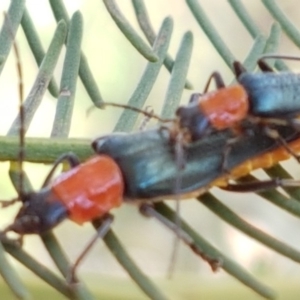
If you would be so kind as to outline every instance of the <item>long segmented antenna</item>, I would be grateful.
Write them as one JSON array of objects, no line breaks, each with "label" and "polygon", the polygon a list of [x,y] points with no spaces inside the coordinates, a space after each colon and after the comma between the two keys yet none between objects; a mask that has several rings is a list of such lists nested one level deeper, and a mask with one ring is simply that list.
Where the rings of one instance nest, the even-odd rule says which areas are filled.
[{"label": "long segmented antenna", "polygon": [[25,156],[25,129],[24,131],[25,114],[23,102],[24,95],[23,80],[23,73],[21,61],[18,47],[13,34],[11,30],[12,26],[8,16],[4,11],[4,22],[6,22],[8,31],[13,39],[13,50],[15,55],[18,78],[19,82],[18,86],[19,98],[19,118],[20,122],[19,131],[19,141],[18,164],[19,171],[18,190],[18,194],[20,198],[24,192],[24,180],[23,167],[23,163]]},{"label": "long segmented antenna", "polygon": [[[152,117],[148,117],[146,115],[139,126],[138,130],[141,131],[143,131],[146,127],[151,118]],[[147,106],[145,109],[145,111],[150,112],[148,113],[154,114],[154,111],[152,107],[151,106]]]},{"label": "long segmented antenna", "polygon": [[[111,102],[104,102],[103,104],[103,108],[107,107],[105,106],[109,106],[116,107],[126,109],[142,114],[148,118],[152,118],[157,120],[162,123],[174,122],[176,120],[174,119],[165,119],[153,113],[153,111],[149,111],[132,106],[124,104],[122,104]],[[95,109],[98,107],[94,106],[89,107],[86,112],[87,116]]]},{"label": "long segmented antenna", "polygon": [[171,278],[175,270],[175,266],[178,254],[180,243],[181,220],[180,217],[180,199],[182,179],[182,171],[185,166],[186,160],[184,153],[183,144],[183,135],[179,132],[176,136],[174,147],[175,146],[174,152],[175,154],[175,160],[177,168],[177,174],[176,179],[174,184],[175,204],[175,214],[174,223],[175,229],[174,234],[175,232],[175,237],[172,251],[167,273],[169,279]]}]

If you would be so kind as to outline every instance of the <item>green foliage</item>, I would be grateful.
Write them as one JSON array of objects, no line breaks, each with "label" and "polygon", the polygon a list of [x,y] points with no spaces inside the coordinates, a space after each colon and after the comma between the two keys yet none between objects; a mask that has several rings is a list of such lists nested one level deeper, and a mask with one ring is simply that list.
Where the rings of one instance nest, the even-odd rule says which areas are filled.
[{"label": "green foliage", "polygon": [[[78,11],[70,18],[62,0],[50,0],[50,6],[57,22],[57,26],[48,50],[43,50],[38,33],[25,6],[25,1],[13,0],[9,9],[0,34],[0,51],[1,71],[11,50],[19,25],[21,25],[32,52],[39,67],[39,72],[28,96],[24,101],[25,111],[25,129],[26,131],[47,89],[57,98],[57,108],[50,139],[46,140],[41,138],[27,139],[25,147],[26,160],[38,163],[51,163],[62,153],[73,151],[82,159],[88,158],[92,153],[88,141],[69,139],[70,123],[74,120],[73,109],[76,91],[77,78],[80,78],[89,96],[96,107],[102,108],[104,102],[88,64],[88,60],[81,50],[84,20]],[[192,53],[193,43],[193,35],[190,31],[183,35],[175,60],[167,53],[173,32],[173,19],[166,16],[156,36],[150,22],[152,11],[149,18],[145,3],[141,0],[132,0],[133,9],[139,26],[149,44],[145,40],[129,22],[113,0],[103,0],[105,5],[112,18],[126,38],[148,62],[146,68],[127,104],[142,108],[144,106],[163,66],[171,73],[162,111],[163,118],[172,116],[180,100],[185,88],[191,88],[191,83],[186,77]],[[40,237],[62,276],[53,273],[35,260],[33,253],[27,253],[17,246],[4,241],[0,251],[0,273],[18,299],[29,299],[29,293],[15,271],[6,258],[5,251],[11,255],[56,290],[70,299],[93,299],[92,294],[82,283],[69,290],[64,279],[68,273],[71,265],[58,240],[51,232]],[[268,37],[261,35],[260,29],[253,21],[240,0],[229,0],[230,4],[243,24],[254,40],[253,46],[245,61],[245,66],[250,69],[254,69],[258,57],[264,53],[276,52],[281,27],[292,41],[299,47],[300,34],[282,12],[274,0],[263,0],[262,2],[276,20]],[[300,252],[288,245],[270,236],[243,220],[209,193],[197,199],[203,204],[225,221],[273,250],[299,263],[300,259]],[[204,251],[207,256],[216,258],[222,262],[220,268],[265,298],[274,299],[274,292],[263,284],[241,266],[232,260],[193,230],[185,221],[181,220],[182,228],[193,237],[197,246]],[[163,294],[138,267],[130,257],[114,233],[111,230],[104,240],[110,250],[145,295],[152,299],[167,299]],[[199,0],[186,0],[186,5],[197,22],[230,69],[235,58],[211,21],[212,17],[207,16],[202,8]],[[281,208],[298,217],[300,216],[299,189],[286,189],[291,198],[273,190],[259,194]],[[19,141],[16,137],[19,133],[20,118],[18,117],[13,123],[6,137],[0,137],[0,160],[17,161]],[[137,115],[131,111],[124,111],[118,121],[114,130],[131,131],[136,121]],[[67,46],[59,89],[52,76],[64,44]],[[159,212],[173,221],[174,212],[161,202],[156,208]],[[289,177],[278,165],[269,171],[270,176]],[[274,65],[280,70],[287,69],[283,63],[277,60]]]}]

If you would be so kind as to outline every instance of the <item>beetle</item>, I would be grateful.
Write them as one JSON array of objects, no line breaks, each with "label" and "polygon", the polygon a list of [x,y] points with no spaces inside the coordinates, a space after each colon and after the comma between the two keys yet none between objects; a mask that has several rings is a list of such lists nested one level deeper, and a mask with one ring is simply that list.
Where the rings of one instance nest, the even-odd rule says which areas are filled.
[{"label": "beetle", "polygon": [[[213,185],[229,186],[228,180],[248,173],[252,170],[251,159],[278,148],[276,141],[261,135],[259,128],[251,124],[252,136],[246,136],[235,144],[228,158],[228,169],[235,171],[234,177],[227,173],[219,166],[222,159],[222,148],[232,136],[232,131],[218,131],[200,140],[184,145],[184,167],[179,170],[176,158],[176,151],[171,136],[176,123],[171,120],[168,128],[159,128],[133,134],[121,135],[111,135],[95,140],[92,145],[97,154],[83,163],[72,153],[66,153],[57,159],[39,191],[27,193],[23,191],[23,177],[20,180],[18,200],[22,201],[22,206],[17,214],[13,223],[4,229],[3,234],[13,231],[22,236],[26,234],[42,234],[50,230],[68,218],[79,224],[101,218],[105,221],[98,230],[97,238],[105,235],[112,221],[109,214],[113,208],[117,208],[124,202],[132,202],[140,204],[171,198],[189,198],[197,196],[206,191]],[[287,142],[295,141],[299,137],[292,127],[285,126],[278,129]],[[272,180],[262,184],[258,182],[254,188],[258,189],[290,184],[294,185],[296,181]],[[24,156],[24,129],[20,128],[20,155],[19,160],[21,170]],[[54,172],[62,162],[66,162],[71,166],[69,170],[52,179]],[[24,108],[22,102],[22,96],[20,96],[20,124],[24,124]],[[185,240],[193,251],[201,255],[201,250],[196,247],[193,242]],[[179,171],[181,180],[180,186],[176,188],[176,181]],[[243,166],[247,161],[247,168],[242,172]],[[87,252],[89,246],[83,251],[83,255]],[[80,262],[81,255],[75,266]],[[151,113],[147,115],[153,117]]]},{"label": "beetle", "polygon": [[[177,155],[172,138],[172,128],[161,127],[151,130],[129,134],[113,134],[96,139],[92,144],[96,154],[85,162],[81,163],[74,153],[66,153],[57,159],[39,191],[26,193],[20,190],[18,198],[23,203],[12,224],[8,225],[1,233],[5,236],[10,230],[22,236],[28,234],[42,234],[52,229],[68,218],[79,224],[97,219],[103,219],[102,225],[98,228],[97,234],[76,261],[68,279],[72,282],[75,280],[75,269],[95,241],[106,234],[113,220],[110,212],[124,203],[134,203],[140,206],[141,211],[155,217],[165,224],[162,216],[158,217],[146,208],[156,201],[168,199],[186,199],[198,196],[207,191],[213,186],[217,186],[235,191],[255,191],[283,186],[299,186],[299,182],[295,180],[285,180],[276,178],[266,181],[247,184],[229,184],[229,180],[238,178],[249,173],[256,168],[263,168],[272,166],[279,161],[290,157],[285,149],[279,146],[277,141],[265,135],[257,125],[250,123],[242,125],[251,129],[252,134],[243,136],[234,144],[227,158],[227,170],[222,169],[223,149],[229,139],[233,138],[234,134],[231,130],[216,131],[198,140],[183,145],[184,163],[182,168],[178,167],[176,156]],[[276,126],[276,129],[294,151],[300,152],[300,133],[291,126]],[[191,238],[187,238],[177,227],[166,225],[172,230],[198,255],[204,258],[215,270],[218,263],[214,258],[207,257],[195,244]],[[54,173],[58,166],[64,162],[68,163],[71,168],[52,179]],[[180,185],[176,187],[178,175],[180,179]]]},{"label": "beetle", "polygon": [[[192,140],[198,139],[214,130],[222,130],[227,128],[231,128],[238,131],[241,127],[241,121],[247,119],[257,123],[272,125],[273,124],[288,124],[299,128],[299,123],[297,117],[300,111],[300,74],[296,74],[291,72],[283,72],[275,73],[273,69],[265,62],[266,59],[273,58],[291,59],[295,60],[300,58],[295,57],[275,55],[267,55],[260,58],[257,63],[263,73],[251,73],[246,71],[242,64],[236,61],[233,64],[236,78],[239,83],[226,87],[222,78],[219,72],[213,72],[208,81],[203,94],[192,94],[189,105],[179,107],[176,113],[181,128],[187,129],[191,136]],[[212,80],[216,82],[217,90],[209,92],[207,91]],[[269,131],[267,134],[272,135]]]},{"label": "beetle", "polygon": [[[94,156],[83,163],[79,163],[77,157],[71,153],[64,154],[55,162],[41,189],[28,194],[23,192],[19,195],[23,204],[13,223],[4,230],[13,231],[22,235],[32,233],[40,234],[53,228],[67,217],[80,224],[105,215],[112,209],[119,206],[124,202],[134,202],[141,203],[173,198],[177,196],[174,192],[174,183],[178,174],[178,167],[175,162],[174,155],[174,148],[170,141],[169,131],[162,128],[130,134],[109,135],[95,140],[92,145],[98,155]],[[242,171],[243,165],[250,160],[263,154],[277,149],[278,145],[273,139],[265,136],[257,126],[252,136],[244,136],[233,146],[228,158],[228,166],[234,175],[227,174],[219,165],[222,158],[222,148],[228,139],[232,137],[232,131],[219,131],[200,140],[189,144],[184,147],[185,159],[186,163],[180,172],[181,182],[179,193],[180,199],[195,197],[204,192],[218,180],[224,179],[225,186],[228,179],[239,177],[249,173],[254,167],[250,165]],[[277,128],[288,143],[296,142],[300,135],[290,127],[282,126]],[[52,176],[58,165],[63,162],[67,162],[70,166],[70,170],[63,173],[52,181]],[[269,162],[270,166],[287,156]],[[255,167],[267,167],[259,162]]]}]

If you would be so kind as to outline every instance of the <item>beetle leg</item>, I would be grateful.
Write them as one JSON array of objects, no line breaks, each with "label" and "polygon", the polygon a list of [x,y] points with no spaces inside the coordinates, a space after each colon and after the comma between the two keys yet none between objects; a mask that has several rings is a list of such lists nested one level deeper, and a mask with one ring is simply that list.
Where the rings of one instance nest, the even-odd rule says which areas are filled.
[{"label": "beetle leg", "polygon": [[227,160],[231,150],[232,150],[232,146],[242,137],[239,135],[235,136],[237,137],[230,138],[230,139],[226,141],[226,143],[224,147],[224,150],[222,154],[221,167],[221,172],[224,173],[230,174],[230,171],[228,167],[227,166]]},{"label": "beetle leg", "polygon": [[176,236],[186,244],[193,252],[199,256],[204,260],[209,263],[213,271],[217,271],[221,264],[220,260],[218,258],[214,258],[209,256],[201,249],[194,242],[194,241],[191,236],[186,233],[183,229],[179,228],[178,228],[177,224],[170,221],[154,209],[153,206],[147,203],[143,203],[140,207],[140,212],[144,215],[148,217],[153,217],[156,219],[176,234]]},{"label": "beetle leg", "polygon": [[221,189],[228,191],[235,192],[259,192],[265,190],[281,187],[299,187],[300,185],[300,181],[298,180],[289,179],[273,178],[274,179],[259,181],[260,180],[244,183],[229,184],[225,187],[221,187]]},{"label": "beetle leg", "polygon": [[74,153],[70,152],[67,153],[63,154],[54,162],[54,163],[42,186],[42,188],[43,188],[48,185],[51,180],[53,175],[60,163],[64,162],[65,161],[69,164],[70,168],[73,168],[79,165],[80,163],[79,159],[78,158]]},{"label": "beetle leg", "polygon": [[77,283],[78,281],[76,277],[76,271],[78,267],[83,260],[94,245],[98,239],[103,239],[109,230],[114,219],[112,215],[108,214],[105,215],[105,216],[101,218],[101,223],[99,227],[98,226],[97,231],[96,233],[85,247],[81,253],[77,258],[72,266],[69,270],[67,275],[66,278],[67,283],[71,285]]},{"label": "beetle leg", "polygon": [[218,72],[213,72],[208,79],[208,80],[205,86],[203,93],[207,93],[208,90],[212,80],[214,80],[216,85],[217,89],[220,89],[225,87],[225,84],[223,79],[220,73]]},{"label": "beetle leg", "polygon": [[265,126],[264,129],[267,136],[274,139],[275,140],[277,140],[280,145],[292,156],[299,162],[300,162],[300,156],[295,153],[289,146],[287,142],[281,137],[277,130],[271,128],[267,126]]}]

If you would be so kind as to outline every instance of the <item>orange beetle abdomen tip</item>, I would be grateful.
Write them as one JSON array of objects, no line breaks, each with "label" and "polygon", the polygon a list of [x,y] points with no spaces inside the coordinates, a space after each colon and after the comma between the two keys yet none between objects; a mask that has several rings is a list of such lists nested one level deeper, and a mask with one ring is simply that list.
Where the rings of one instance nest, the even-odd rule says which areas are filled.
[{"label": "orange beetle abdomen tip", "polygon": [[69,212],[69,217],[75,222],[81,224],[87,221],[90,221],[107,213],[113,208],[120,206],[122,202],[124,188],[123,177],[118,165],[113,159],[108,156],[100,155],[92,158],[82,164],[62,174],[53,182],[52,189],[53,191],[64,204],[67,208]]},{"label": "orange beetle abdomen tip", "polygon": [[200,98],[199,105],[201,110],[208,119],[213,127],[217,129],[224,129],[233,126],[237,122],[243,120],[246,116],[248,112],[249,108],[248,95],[243,86],[239,85],[235,85],[228,87],[224,88],[205,94]]}]

